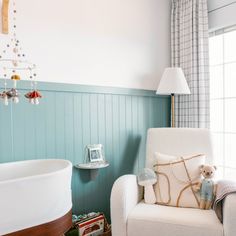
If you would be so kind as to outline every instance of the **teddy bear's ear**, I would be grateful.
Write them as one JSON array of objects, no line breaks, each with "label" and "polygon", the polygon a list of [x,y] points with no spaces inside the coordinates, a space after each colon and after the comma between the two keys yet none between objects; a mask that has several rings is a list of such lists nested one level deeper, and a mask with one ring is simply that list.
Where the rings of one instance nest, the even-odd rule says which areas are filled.
[{"label": "teddy bear's ear", "polygon": [[204,167],[203,163],[202,166],[201,164],[199,168],[200,170],[201,172]]},{"label": "teddy bear's ear", "polygon": [[213,166],[216,171],[217,169],[217,167],[215,165]]}]

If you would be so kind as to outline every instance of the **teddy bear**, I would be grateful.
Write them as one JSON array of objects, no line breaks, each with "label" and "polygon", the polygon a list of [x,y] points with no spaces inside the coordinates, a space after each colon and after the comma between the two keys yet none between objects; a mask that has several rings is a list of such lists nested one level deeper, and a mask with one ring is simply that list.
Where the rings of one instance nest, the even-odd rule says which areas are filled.
[{"label": "teddy bear", "polygon": [[214,197],[216,193],[216,185],[213,180],[214,175],[217,168],[215,167],[217,166],[207,165],[201,165],[200,168],[201,175],[204,177],[201,182],[197,183],[197,184],[195,187],[195,191],[200,191],[200,209],[206,209],[206,210],[210,209],[214,199]]}]

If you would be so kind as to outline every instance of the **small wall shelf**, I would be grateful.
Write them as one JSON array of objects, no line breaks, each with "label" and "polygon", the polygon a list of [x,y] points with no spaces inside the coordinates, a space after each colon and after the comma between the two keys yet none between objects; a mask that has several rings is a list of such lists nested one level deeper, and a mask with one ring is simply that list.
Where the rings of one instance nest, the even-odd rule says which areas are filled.
[{"label": "small wall shelf", "polygon": [[109,163],[107,162],[98,162],[96,163],[84,163],[75,165],[75,167],[79,169],[90,170],[90,176],[93,181],[96,177],[97,177],[99,169],[108,167],[109,165]]}]

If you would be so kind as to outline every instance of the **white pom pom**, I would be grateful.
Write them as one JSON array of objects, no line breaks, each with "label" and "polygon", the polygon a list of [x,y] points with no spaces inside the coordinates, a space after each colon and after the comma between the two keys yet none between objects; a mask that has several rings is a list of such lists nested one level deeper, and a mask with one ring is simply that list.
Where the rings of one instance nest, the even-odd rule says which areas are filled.
[{"label": "white pom pom", "polygon": [[39,99],[38,98],[34,98],[34,104],[38,105],[39,103]]},{"label": "white pom pom", "polygon": [[9,102],[8,103],[8,99],[6,95],[4,98],[4,105],[7,106],[8,106]]},{"label": "white pom pom", "polygon": [[13,101],[15,104],[19,103],[19,98],[17,97],[13,97]]},{"label": "white pom pom", "polygon": [[32,104],[34,104],[34,99],[30,98],[32,99],[29,99],[29,102]]}]

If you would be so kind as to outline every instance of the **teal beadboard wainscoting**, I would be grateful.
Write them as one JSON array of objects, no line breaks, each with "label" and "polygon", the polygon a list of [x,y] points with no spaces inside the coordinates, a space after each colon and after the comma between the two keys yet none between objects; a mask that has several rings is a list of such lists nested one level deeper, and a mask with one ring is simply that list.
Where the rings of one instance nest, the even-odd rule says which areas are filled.
[{"label": "teal beadboard wainscoting", "polygon": [[[154,91],[103,87],[40,82],[37,88],[42,92],[43,96],[38,106],[31,105],[23,96],[30,87],[30,82],[21,81],[17,84],[21,95],[19,104],[9,103],[9,106],[0,105],[0,163],[32,159],[51,158],[69,159],[73,164],[82,163],[84,159],[84,150],[86,145],[100,143],[104,145],[106,158],[110,165],[109,167],[99,171],[99,175],[94,182],[90,180],[90,174],[88,170],[79,170],[73,167],[72,195],[73,193],[73,212],[77,214],[93,211],[104,211],[109,218],[109,202],[111,189],[114,182],[118,177],[124,174],[137,173],[144,167],[145,159],[145,146],[147,129],[151,127],[166,127],[170,125],[170,100],[168,96],[156,96]],[[4,82],[0,80],[1,88]],[[9,81],[8,88],[12,84]]]}]

